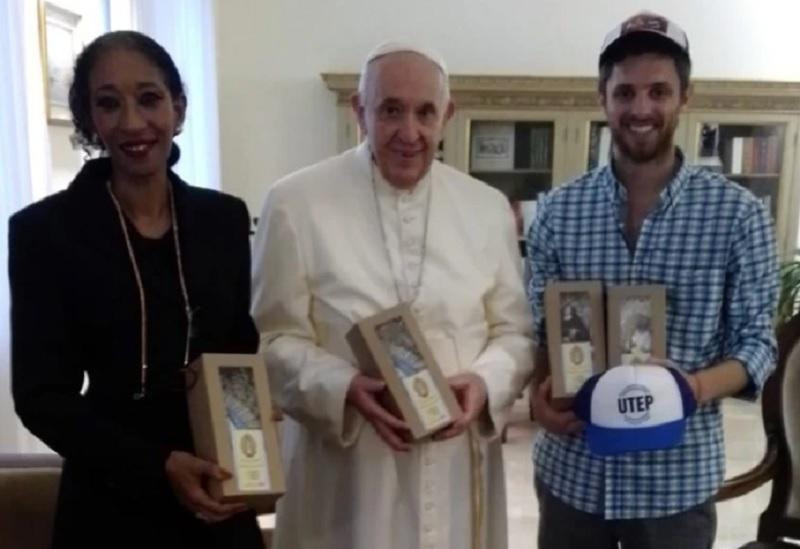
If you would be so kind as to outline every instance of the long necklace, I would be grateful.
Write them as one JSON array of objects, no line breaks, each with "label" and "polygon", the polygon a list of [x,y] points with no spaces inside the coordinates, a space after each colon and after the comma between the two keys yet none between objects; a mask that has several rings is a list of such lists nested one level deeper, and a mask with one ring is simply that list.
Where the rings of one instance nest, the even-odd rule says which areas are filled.
[{"label": "long necklace", "polygon": [[[427,191],[428,195],[426,201],[421,259],[415,287],[410,286],[405,270],[401,265],[401,270],[404,282],[410,293],[408,303],[413,302],[417,297],[421,287],[427,251],[427,243],[429,224],[430,205],[431,197],[431,182],[429,182]],[[378,196],[377,185],[375,174],[375,165],[370,160],[370,171],[373,194],[376,211],[377,221],[384,245],[384,249],[390,273],[392,274],[392,279],[399,304],[403,302],[402,296],[397,278],[395,276],[391,258],[387,236],[384,227],[382,214]]]},{"label": "long necklace", "polygon": [[[145,292],[140,273],[121,206],[111,188],[110,180],[106,182],[107,190],[116,209],[125,241],[129,258],[138,290],[140,310],[140,390],[133,395],[134,400],[139,400],[145,397],[148,367],[147,360],[147,329]],[[187,367],[190,349],[190,339],[192,331],[192,312],[182,265],[182,257],[179,238],[179,226],[177,218],[172,185],[168,183],[170,206],[171,222],[180,287],[184,305],[184,310],[187,321],[187,331],[184,350],[183,366]]]}]

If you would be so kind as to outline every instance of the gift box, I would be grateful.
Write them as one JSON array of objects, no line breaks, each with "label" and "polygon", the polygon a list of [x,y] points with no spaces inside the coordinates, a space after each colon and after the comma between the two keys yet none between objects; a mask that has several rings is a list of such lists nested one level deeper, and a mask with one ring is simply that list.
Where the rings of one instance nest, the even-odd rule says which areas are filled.
[{"label": "gift box", "polygon": [[384,380],[391,398],[387,407],[394,410],[408,425],[413,438],[417,440],[428,436],[446,426],[460,416],[461,411],[453,393],[442,373],[408,305],[401,304],[358,322],[348,333],[347,339],[364,374],[379,377]]},{"label": "gift box", "polygon": [[265,360],[262,355],[236,354],[203,354],[190,365],[186,372],[188,392],[187,396],[190,422],[197,457],[216,463],[233,474],[232,478],[222,481],[209,479],[208,490],[211,496],[225,503],[243,502],[259,513],[272,512],[276,501],[285,491],[277,433],[277,425],[274,421]]}]

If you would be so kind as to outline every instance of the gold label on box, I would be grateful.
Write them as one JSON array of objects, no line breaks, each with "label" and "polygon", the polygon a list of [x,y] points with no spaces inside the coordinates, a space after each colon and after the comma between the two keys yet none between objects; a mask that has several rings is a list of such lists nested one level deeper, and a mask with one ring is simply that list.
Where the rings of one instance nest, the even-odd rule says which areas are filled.
[{"label": "gold label on box", "polygon": [[564,376],[564,383],[565,391],[570,394],[576,393],[587,379],[593,374],[592,365],[591,342],[585,341],[584,342],[566,343],[562,343],[561,348],[561,360]]},{"label": "gold label on box", "polygon": [[426,430],[433,430],[444,426],[452,421],[442,397],[431,376],[426,369],[414,375],[403,378],[405,388]]},{"label": "gold label on box", "polygon": [[218,368],[223,395],[228,426],[230,432],[234,467],[233,473],[240,491],[259,491],[268,490],[270,486],[267,456],[266,456],[256,389],[252,369],[244,367],[232,367],[227,366]]},{"label": "gold label on box", "polygon": [[269,490],[270,486],[266,455],[264,449],[263,434],[261,430],[249,430],[231,429],[231,439],[233,451],[234,474],[240,491],[260,491]]}]

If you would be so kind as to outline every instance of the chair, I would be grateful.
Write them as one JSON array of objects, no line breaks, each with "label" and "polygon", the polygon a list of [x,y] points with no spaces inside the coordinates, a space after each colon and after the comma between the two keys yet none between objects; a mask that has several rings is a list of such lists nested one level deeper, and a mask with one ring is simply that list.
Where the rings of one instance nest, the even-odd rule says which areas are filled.
[{"label": "chair", "polygon": [[768,508],[760,515],[756,541],[747,544],[742,549],[796,548],[798,546],[782,543],[781,538],[800,539],[800,343],[800,315],[796,315],[778,329],[778,367],[765,385],[762,397],[762,417],[767,443],[765,454],[760,463],[751,470],[725,481],[717,495],[717,502],[747,494],[772,479],[772,490]]},{"label": "chair", "polygon": [[46,549],[50,547],[61,471],[62,459],[55,454],[0,454],[0,539],[4,548]]},{"label": "chair", "polygon": [[[53,526],[63,459],[55,454],[0,454],[0,541],[0,547],[11,549],[49,549],[51,545]],[[269,549],[272,532],[272,528],[262,528],[265,549]]]}]

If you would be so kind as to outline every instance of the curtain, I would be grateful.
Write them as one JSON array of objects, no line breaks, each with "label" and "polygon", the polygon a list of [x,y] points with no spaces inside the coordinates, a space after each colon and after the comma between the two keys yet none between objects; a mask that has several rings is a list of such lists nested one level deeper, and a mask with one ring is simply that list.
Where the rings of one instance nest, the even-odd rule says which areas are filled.
[{"label": "curtain", "polygon": [[3,84],[0,88],[0,266],[0,372],[0,452],[26,452],[47,451],[46,447],[24,429],[14,413],[10,390],[10,351],[9,316],[10,302],[7,274],[8,248],[8,217],[43,194],[47,188],[49,151],[44,108],[44,90],[38,41],[38,18],[36,2],[25,2],[18,0],[0,0],[0,80]]}]

